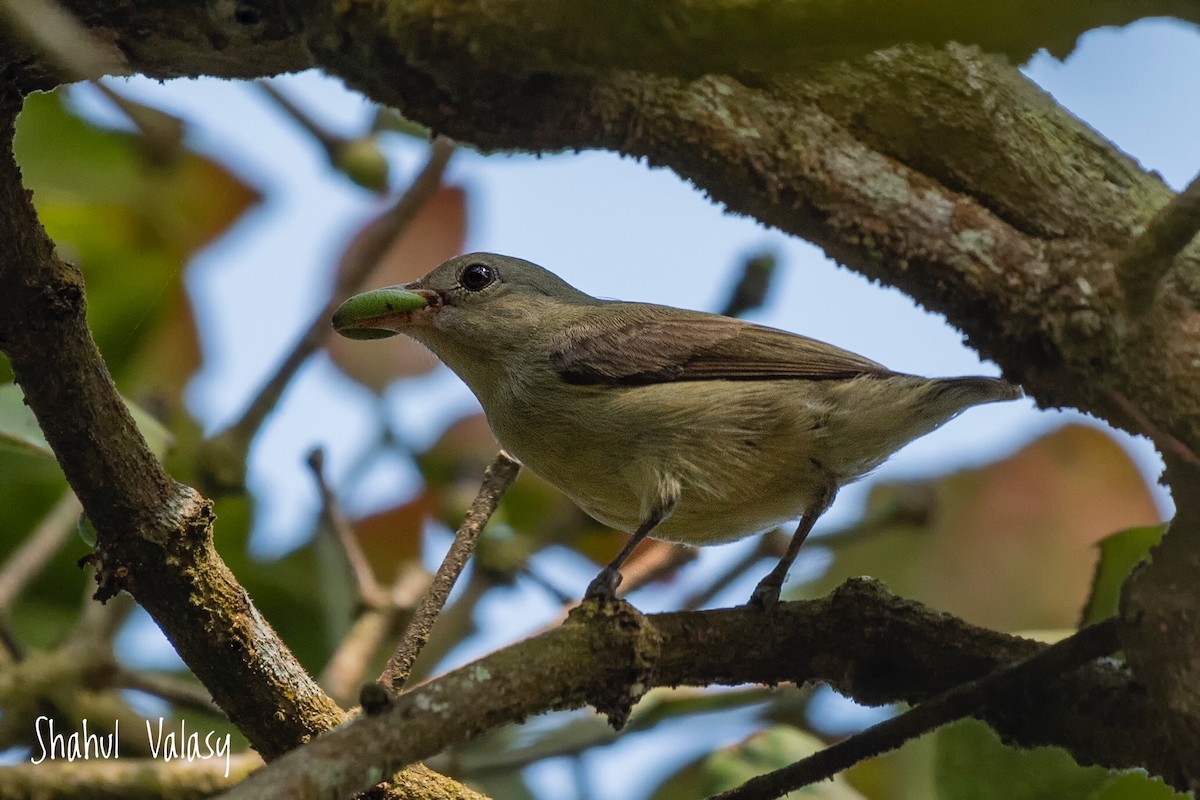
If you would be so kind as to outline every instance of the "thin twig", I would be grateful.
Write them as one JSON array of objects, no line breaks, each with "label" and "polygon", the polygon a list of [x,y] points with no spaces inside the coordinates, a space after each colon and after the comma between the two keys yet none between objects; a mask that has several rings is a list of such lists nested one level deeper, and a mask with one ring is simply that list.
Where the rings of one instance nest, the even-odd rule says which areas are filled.
[{"label": "thin twig", "polygon": [[1200,458],[1184,443],[1174,436],[1160,428],[1149,420],[1143,412],[1122,393],[1109,387],[1105,393],[1131,420],[1138,431],[1151,440],[1163,456],[1172,455],[1185,463],[1200,467]]},{"label": "thin twig", "polygon": [[271,81],[261,80],[255,82],[258,88],[274,102],[283,112],[312,136],[332,159],[336,149],[343,140],[320,124],[317,120],[298,106],[285,94],[280,91]]},{"label": "thin twig", "polygon": [[33,43],[40,47],[52,62],[65,72],[70,80],[96,79],[107,74],[125,74],[129,72],[128,64],[116,47],[106,45],[89,31],[75,16],[53,0],[0,0],[0,8]]},{"label": "thin twig", "polygon": [[149,156],[160,163],[168,161],[180,153],[184,137],[185,126],[181,120],[162,111],[134,102],[117,92],[103,81],[95,80],[90,84],[126,117],[136,128]]},{"label": "thin twig", "polygon": [[391,586],[388,601],[383,604],[363,608],[346,635],[342,638],[318,679],[319,684],[339,703],[346,704],[352,701],[375,654],[398,626],[398,622],[406,612],[410,612],[430,585],[431,577],[427,571],[411,562],[402,566]]},{"label": "thin twig", "polygon": [[[765,703],[778,696],[778,689],[756,686],[728,691],[712,692],[699,689],[657,689],[645,696],[634,710],[627,725],[619,731],[614,730],[603,715],[596,712],[574,717],[555,730],[544,733],[530,744],[500,750],[485,738],[459,752],[452,751],[443,757],[435,757],[426,763],[433,768],[463,777],[475,778],[495,773],[516,770],[547,759],[580,755],[593,748],[607,745],[631,734],[648,729],[666,720],[673,720],[725,710],[744,708],[753,704]],[[505,736],[502,728],[496,738]]]},{"label": "thin twig", "polygon": [[0,569],[0,616],[10,612],[14,602],[28,584],[61,548],[77,524],[82,508],[74,493],[68,490],[42,520],[34,531],[17,548]]},{"label": "thin twig", "polygon": [[210,693],[196,682],[171,675],[146,671],[121,668],[113,675],[113,686],[137,691],[157,697],[170,702],[176,707],[198,711],[224,718],[224,712],[212,701]]},{"label": "thin twig", "polygon": [[[26,650],[10,627],[8,618],[0,616],[0,647],[4,655],[0,657],[0,667],[4,667],[10,662],[19,662],[25,658]],[[0,740],[4,739],[0,735]]]},{"label": "thin twig", "polygon": [[137,606],[132,596],[127,593],[122,593],[104,603],[97,602],[94,597],[94,571],[90,566],[87,570],[87,579],[83,582],[80,613],[75,620],[67,638],[87,642],[89,648],[104,648],[111,650],[115,639],[121,628]]},{"label": "thin twig", "polygon": [[625,596],[649,584],[671,575],[683,566],[696,560],[700,554],[698,548],[684,545],[674,545],[652,539],[653,546],[638,549],[638,555],[628,561],[623,570],[623,579],[617,591],[619,596]]},{"label": "thin twig", "polygon": [[455,146],[448,140],[439,138],[432,143],[428,159],[408,189],[385,215],[355,247],[353,257],[346,262],[337,279],[333,293],[327,303],[315,316],[299,340],[236,423],[213,439],[214,452],[243,454],[263,422],[275,407],[294,375],[310,356],[320,348],[332,330],[329,320],[335,310],[372,272],[393,242],[404,232],[420,210],[436,191]]},{"label": "thin twig", "polygon": [[504,494],[516,478],[520,469],[519,463],[501,450],[486,470],[481,487],[438,570],[430,587],[423,596],[401,642],[380,675],[379,681],[392,693],[399,691],[407,680],[413,664],[427,641],[435,620],[440,613],[458,577],[474,549],[479,536]]},{"label": "thin twig", "polygon": [[522,575],[532,582],[562,606],[567,606],[575,603],[580,599],[560,588],[527,563],[521,570]]},{"label": "thin twig", "polygon": [[1128,248],[1116,266],[1116,274],[1125,291],[1127,307],[1134,313],[1142,313],[1149,307],[1159,284],[1169,271],[1178,253],[1192,241],[1200,230],[1200,174],[1183,191],[1176,195],[1154,215],[1141,234]]},{"label": "thin twig", "polygon": [[322,448],[318,447],[312,450],[306,460],[316,482],[321,500],[320,518],[323,524],[332,532],[349,568],[360,602],[368,606],[382,605],[386,603],[383,590],[376,578],[368,560],[350,526],[341,512],[336,498],[324,476],[324,453]]},{"label": "thin twig", "polygon": [[993,702],[1002,702],[1005,696],[1018,691],[1033,680],[1057,676],[1076,669],[1097,658],[1111,654],[1120,648],[1116,618],[1111,618],[1082,629],[1073,635],[1022,660],[998,668],[985,676],[959,685],[897,716],[870,727],[789,766],[752,779],[732,790],[714,796],[709,800],[772,800],[800,788],[827,779],[859,762],[897,748],[907,741],[951,721],[962,718]]},{"label": "thin twig", "polygon": [[779,557],[783,551],[777,544],[779,537],[777,528],[758,538],[755,547],[744,555],[707,586],[686,599],[682,607],[686,610],[695,610],[706,606],[714,597],[743,576],[758,563],[769,556]]}]

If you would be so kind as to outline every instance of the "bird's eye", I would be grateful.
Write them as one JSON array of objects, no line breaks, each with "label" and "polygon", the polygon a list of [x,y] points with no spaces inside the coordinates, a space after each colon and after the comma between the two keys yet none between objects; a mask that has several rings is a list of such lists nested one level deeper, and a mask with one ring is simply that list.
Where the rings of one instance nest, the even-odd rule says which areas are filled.
[{"label": "bird's eye", "polygon": [[494,282],[496,278],[496,272],[492,267],[478,263],[467,265],[460,275],[459,282],[466,290],[474,292],[482,290]]}]

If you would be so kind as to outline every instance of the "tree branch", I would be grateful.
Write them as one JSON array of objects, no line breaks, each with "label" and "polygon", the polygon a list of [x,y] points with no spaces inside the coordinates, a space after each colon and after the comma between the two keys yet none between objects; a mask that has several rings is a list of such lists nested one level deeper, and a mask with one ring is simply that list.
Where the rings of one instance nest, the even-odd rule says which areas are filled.
[{"label": "tree branch", "polygon": [[263,762],[255,753],[235,754],[230,760],[229,776],[225,775],[225,759],[203,759],[191,762],[182,759],[164,763],[160,760],[126,758],[96,761],[59,761],[8,766],[0,770],[0,796],[8,798],[38,798],[42,800],[174,800],[201,800],[237,783]]},{"label": "tree branch", "polygon": [[[888,593],[877,582],[854,579],[819,601],[783,603],[769,616],[749,607],[647,616],[637,624],[617,625],[611,617],[585,619],[577,613],[563,626],[490,655],[400,695],[381,714],[359,718],[279,760],[223,796],[225,800],[326,797],[366,788],[362,778],[430,755],[504,723],[519,722],[534,714],[588,704],[608,705],[629,690],[630,666],[636,664],[642,690],[658,686],[828,681],[835,689],[863,703],[917,702],[1045,649],[1045,645],[976,627]],[[1123,768],[1140,766],[1180,787],[1184,778],[1167,745],[1167,734],[1140,687],[1115,663],[1093,663],[1070,676],[1035,681],[978,714],[1010,742],[1027,746],[1054,744],[1067,748],[1081,763]],[[594,657],[600,647],[607,657]]]},{"label": "tree branch", "polygon": [[[10,149],[20,99],[0,83],[0,209],[0,329],[0,349],[8,355],[17,380],[67,478],[97,531],[96,566],[101,601],[127,590],[151,614],[184,661],[263,758],[271,759],[343,721],[343,712],[314,682],[252,603],[212,545],[212,505],[191,488],[173,481],[150,451],[118,393],[87,327],[85,298],[80,271],[60,259],[38,220]],[[397,796],[426,797],[434,787],[465,795],[469,790],[421,767],[398,775]]]},{"label": "tree branch", "polygon": [[96,561],[100,600],[127,589],[157,621],[185,661],[264,758],[274,757],[341,720],[341,711],[314,683],[257,611],[212,546],[210,504],[190,488],[174,482],[151,453],[117,391],[87,328],[82,278],[78,270],[59,259],[38,221],[11,155],[14,109],[10,104],[0,126],[0,206],[7,212],[0,216],[0,349],[7,353],[26,398],[71,485],[97,531]]},{"label": "tree branch", "polygon": [[611,0],[580,5],[547,0],[394,0],[379,4],[408,59],[429,63],[443,57],[448,42],[498,71],[526,74],[625,70],[692,77],[704,74],[725,74],[762,80],[791,75],[820,63],[853,58],[904,42],[941,46],[952,41],[970,43],[1022,62],[1044,47],[1063,58],[1071,52],[1079,36],[1095,27],[1127,24],[1143,17],[1162,15],[1200,22],[1200,11],[1185,1],[1141,3],[1130,0],[1047,4],[1032,0],[977,0],[971,3],[939,0],[899,4],[885,0],[818,2],[811,0]]},{"label": "tree branch", "polygon": [[984,706],[1000,704],[1033,682],[1063,675],[1097,658],[1111,654],[1120,648],[1115,619],[1108,619],[1087,628],[1018,662],[1003,666],[980,678],[960,684],[897,716],[876,724],[791,765],[751,779],[735,789],[715,795],[711,800],[773,800],[795,790],[833,777],[857,763],[898,748],[906,742],[952,721],[966,717]]},{"label": "tree branch", "polygon": [[399,691],[407,681],[413,664],[428,640],[430,632],[454,585],[474,550],[479,537],[503,496],[518,476],[521,464],[501,450],[486,470],[481,486],[431,584],[421,598],[402,639],[380,676],[379,681],[391,692]]},{"label": "tree branch", "polygon": [[1175,196],[1153,216],[1143,231],[1132,243],[1117,264],[1117,275],[1125,291],[1127,303],[1132,313],[1142,313],[1149,307],[1160,283],[1175,262],[1176,256],[1200,233],[1200,176],[1196,177],[1182,192]]}]

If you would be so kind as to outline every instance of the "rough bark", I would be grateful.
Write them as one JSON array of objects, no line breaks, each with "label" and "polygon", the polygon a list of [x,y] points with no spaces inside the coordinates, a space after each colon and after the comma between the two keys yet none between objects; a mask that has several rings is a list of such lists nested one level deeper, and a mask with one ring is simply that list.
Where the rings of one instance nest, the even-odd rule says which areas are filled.
[{"label": "rough bark", "polygon": [[[400,0],[346,4],[239,2],[183,5],[76,0],[66,4],[136,71],[157,77],[206,74],[247,77],[316,65],[436,130],[485,148],[535,151],[604,147],[670,168],[731,209],[815,242],[844,265],[904,291],[948,319],[1044,406],[1074,406],[1193,456],[1200,448],[1200,249],[1193,241],[1146,287],[1145,310],[1130,313],[1119,271],[1136,274],[1129,248],[1172,194],[1160,181],[1054,103],[1003,60],[963,41],[1022,55],[1041,45],[1063,48],[1089,26],[1163,13],[1193,19],[1196,6],[1182,2],[1059,4],[1050,16],[1026,3],[954,4],[937,26],[894,20],[863,30],[872,3],[774,3],[773,25],[812,29],[833,51],[792,50],[738,67],[719,50],[743,54],[763,43],[745,35],[746,14],[766,13],[767,4],[663,3],[640,7],[647,41],[614,57],[613,48],[581,44],[619,36],[623,22],[597,10],[583,24],[543,3]],[[115,452],[107,443],[137,436],[86,339],[79,277],[53,257],[23,195],[6,188],[0,252],[0,344],[11,354],[31,401],[80,498],[113,549],[103,554],[116,565],[173,564],[175,543],[189,539],[200,553],[209,552],[205,505],[137,451]],[[1174,467],[1167,476],[1181,511],[1155,562],[1127,587],[1122,633],[1132,664],[1168,720],[1177,754],[1200,754],[1200,698],[1186,688],[1200,656],[1196,627],[1200,549],[1190,498],[1198,495],[1194,470]],[[0,32],[0,82],[11,107],[13,92],[53,85],[57,73],[8,30]],[[214,588],[176,645],[196,648],[222,619],[219,604],[240,602],[231,584],[202,570]],[[148,579],[132,586],[167,615],[190,593]],[[121,551],[123,525],[146,534],[144,549]],[[261,632],[256,625],[233,635],[239,648],[250,647]],[[1005,25],[1012,35],[998,42],[993,33]],[[1188,761],[1191,779],[1200,781],[1200,766]]]}]

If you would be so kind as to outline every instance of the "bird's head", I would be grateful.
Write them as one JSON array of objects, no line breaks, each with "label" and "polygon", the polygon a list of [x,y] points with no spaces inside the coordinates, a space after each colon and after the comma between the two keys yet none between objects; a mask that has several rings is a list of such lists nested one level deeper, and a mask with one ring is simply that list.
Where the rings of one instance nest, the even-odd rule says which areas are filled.
[{"label": "bird's head", "polygon": [[595,301],[548,271],[528,261],[490,253],[472,253],[450,259],[417,281],[366,292],[350,298],[337,309],[332,318],[333,327],[341,335],[355,339],[377,339],[404,333],[433,346],[439,340],[464,344],[473,339],[480,343],[503,341],[527,333],[544,321],[546,315],[555,305],[579,305]]}]

